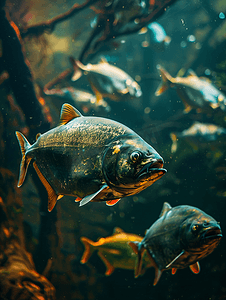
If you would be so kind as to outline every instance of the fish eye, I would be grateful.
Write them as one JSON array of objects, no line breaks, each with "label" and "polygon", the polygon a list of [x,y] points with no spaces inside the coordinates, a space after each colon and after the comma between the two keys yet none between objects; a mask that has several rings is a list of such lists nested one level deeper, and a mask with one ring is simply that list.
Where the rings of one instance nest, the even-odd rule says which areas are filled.
[{"label": "fish eye", "polygon": [[192,227],[192,231],[195,232],[198,230],[199,226],[200,225],[195,224],[197,225],[193,225]]},{"label": "fish eye", "polygon": [[141,156],[141,153],[137,151],[135,151],[131,153],[130,158],[132,162],[135,162],[139,160]]}]

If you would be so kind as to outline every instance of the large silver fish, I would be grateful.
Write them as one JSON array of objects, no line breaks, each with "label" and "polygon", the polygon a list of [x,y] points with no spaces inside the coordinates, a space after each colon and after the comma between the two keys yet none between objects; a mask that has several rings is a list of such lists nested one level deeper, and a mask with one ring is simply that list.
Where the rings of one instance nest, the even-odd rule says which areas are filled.
[{"label": "large silver fish", "polygon": [[226,107],[226,99],[225,95],[221,92],[206,78],[200,78],[196,75],[194,71],[189,70],[189,76],[185,77],[172,77],[162,66],[158,65],[157,67],[160,73],[162,80],[162,82],[155,93],[156,96],[158,96],[171,87],[175,87],[179,96],[182,100],[185,107],[185,112],[189,112],[193,108],[199,111],[209,111],[212,109],[220,108],[224,111]]},{"label": "large silver fish", "polygon": [[151,185],[165,174],[166,170],[162,168],[163,166],[163,159],[154,149],[132,130],[125,126],[112,120],[103,118],[82,116],[80,112],[69,104],[64,104],[62,107],[59,126],[50,130],[43,134],[38,136],[36,141],[32,146],[21,133],[15,132],[21,148],[22,157],[18,187],[23,184],[29,163],[33,160],[33,165],[38,175],[45,187],[48,193],[48,210],[51,211],[54,207],[58,199],[65,195],[69,195],[78,197],[77,201],[81,200],[80,205],[83,205],[90,201],[107,201],[107,205],[113,205],[123,197],[136,194]]},{"label": "large silver fish", "polygon": [[73,64],[75,72],[72,78],[73,82],[78,79],[82,76],[82,72],[86,73],[92,89],[96,95],[97,101],[100,101],[102,98],[107,97],[114,101],[118,101],[122,100],[125,101],[141,97],[142,93],[141,89],[138,83],[129,75],[125,72],[119,68],[108,63],[106,60],[102,59],[100,63],[96,64],[90,64],[84,65],[79,61],[72,58],[70,59]]}]

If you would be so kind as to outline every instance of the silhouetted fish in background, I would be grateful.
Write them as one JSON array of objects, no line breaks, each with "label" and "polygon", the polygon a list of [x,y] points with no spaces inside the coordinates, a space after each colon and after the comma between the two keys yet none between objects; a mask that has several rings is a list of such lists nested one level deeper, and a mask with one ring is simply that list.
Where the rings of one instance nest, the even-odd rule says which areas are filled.
[{"label": "silhouetted fish in background", "polygon": [[195,144],[212,142],[217,140],[221,137],[226,135],[226,129],[213,124],[205,124],[197,122],[195,122],[191,127],[187,129],[180,132],[171,133],[170,136],[173,143],[172,144],[171,151],[172,153],[176,151],[177,149],[177,143],[178,139],[185,139],[189,141],[193,144],[192,145],[194,149],[198,149],[198,146],[194,146],[197,145]]},{"label": "silhouetted fish in background", "polygon": [[147,47],[149,46],[155,50],[160,51],[164,51],[171,41],[171,38],[168,36],[167,35],[165,30],[162,25],[157,22],[153,22],[148,25],[148,26],[141,29],[139,33],[140,34],[142,34],[146,33],[146,39],[142,44],[143,47]]},{"label": "silhouetted fish in background", "polygon": [[137,243],[131,242],[129,243],[130,245],[138,256],[138,263],[134,277],[138,277],[142,269],[142,257],[145,250],[147,250],[152,265],[155,269],[155,273],[154,286],[158,283],[161,275],[164,270],[172,269],[172,274],[175,274],[176,270],[185,268],[189,266],[192,272],[196,274],[200,272],[199,260],[210,254],[218,245],[222,236],[221,229],[217,221],[210,216],[199,209],[188,205],[183,205],[172,208],[167,202],[165,202],[159,218],[147,231],[143,240]]},{"label": "silhouetted fish in background", "polygon": [[119,101],[125,101],[140,97],[142,94],[141,88],[135,80],[125,72],[119,68],[110,64],[104,59],[98,64],[90,64],[84,65],[79,61],[75,60],[71,57],[71,61],[74,67],[75,72],[72,78],[73,82],[78,79],[82,76],[82,71],[87,74],[87,77],[90,83],[91,87],[95,94],[98,102],[99,101],[106,96],[112,100]]},{"label": "silhouetted fish in background", "polygon": [[221,108],[224,112],[226,105],[226,99],[223,93],[220,92],[214,85],[210,83],[209,79],[205,78],[204,77],[200,78],[196,75],[194,71],[189,70],[189,76],[185,77],[177,77],[175,78],[170,75],[162,66],[158,65],[157,67],[160,73],[162,80],[162,82],[155,93],[156,96],[158,96],[171,87],[175,87],[179,96],[182,100],[185,106],[185,112],[189,112],[193,108],[198,110],[196,111],[202,111],[211,109]]},{"label": "silhouetted fish in background", "polygon": [[78,196],[77,202],[81,200],[80,205],[83,205],[90,201],[107,201],[107,205],[113,205],[123,197],[136,194],[151,185],[165,174],[166,170],[162,168],[163,166],[163,159],[154,149],[132,130],[125,126],[112,120],[103,118],[82,116],[80,112],[72,106],[68,104],[63,104],[61,111],[60,122],[59,126],[50,130],[43,134],[39,134],[35,143],[32,146],[20,132],[15,132],[20,145],[22,156],[18,186],[19,187],[23,184],[29,163],[34,160],[33,165],[40,179],[48,192],[48,210],[51,211],[54,207],[58,199],[65,195]]},{"label": "silhouetted fish in background", "polygon": [[97,101],[96,97],[92,94],[86,91],[81,90],[73,88],[74,87],[68,87],[70,88],[55,89],[47,90],[46,89],[45,94],[49,96],[56,96],[61,98],[68,102],[74,102],[70,104],[72,104],[78,106],[86,113],[90,110],[92,109],[98,111],[102,109],[103,110],[107,112],[109,112],[111,109],[107,102],[103,99],[97,102]]},{"label": "silhouetted fish in background", "polygon": [[[80,239],[85,246],[85,250],[81,259],[81,263],[86,263],[91,256],[94,251],[97,251],[98,256],[99,256],[106,266],[106,270],[105,275],[111,275],[116,268],[131,270],[135,269],[136,262],[137,260],[137,256],[129,245],[128,243],[134,241],[141,242],[143,238],[137,235],[124,232],[123,230],[118,227],[114,229],[113,235],[105,238],[101,238],[96,242],[94,242],[89,239],[85,237],[81,237]],[[144,252],[143,261],[144,266],[142,270],[142,275],[144,274],[146,269],[152,266],[149,257]]]}]

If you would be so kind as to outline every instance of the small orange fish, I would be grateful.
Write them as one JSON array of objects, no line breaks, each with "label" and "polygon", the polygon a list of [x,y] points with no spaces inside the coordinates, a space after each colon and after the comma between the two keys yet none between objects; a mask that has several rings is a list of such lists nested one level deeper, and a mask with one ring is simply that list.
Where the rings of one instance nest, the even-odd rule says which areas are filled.
[{"label": "small orange fish", "polygon": [[160,73],[162,80],[162,82],[155,93],[156,97],[160,95],[164,92],[171,87],[175,87],[179,96],[182,100],[185,107],[185,112],[189,112],[192,108],[197,109],[198,112],[213,109],[220,108],[225,111],[226,103],[226,98],[214,85],[210,83],[209,79],[205,78],[204,77],[200,78],[196,75],[194,71],[189,70],[189,76],[185,77],[177,77],[175,78],[170,75],[162,66],[158,65],[157,67]]},{"label": "small orange fish", "polygon": [[[134,270],[137,260],[136,255],[128,243],[131,242],[137,241],[141,242],[143,238],[137,235],[133,234],[125,233],[121,228],[115,228],[112,236],[104,238],[100,238],[97,242],[94,242],[89,239],[85,237],[81,237],[81,240],[85,247],[85,250],[81,259],[81,263],[86,263],[91,256],[94,251],[97,251],[98,255],[104,263],[106,267],[105,275],[107,276],[111,275],[116,268],[131,270]],[[151,263],[148,257],[144,254],[142,274],[144,274],[147,268],[151,267]]]}]

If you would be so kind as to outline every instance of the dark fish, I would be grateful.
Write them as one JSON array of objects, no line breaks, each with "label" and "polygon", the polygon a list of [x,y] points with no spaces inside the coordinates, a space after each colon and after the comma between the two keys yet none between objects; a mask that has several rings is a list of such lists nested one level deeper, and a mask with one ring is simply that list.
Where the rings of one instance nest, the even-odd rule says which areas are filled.
[{"label": "dark fish", "polygon": [[96,96],[98,103],[102,98],[107,97],[112,100],[117,101],[123,100],[125,101],[133,99],[138,98],[142,95],[141,89],[137,82],[129,75],[125,72],[119,68],[110,64],[103,58],[100,63],[96,64],[90,64],[84,65],[79,61],[77,61],[71,58],[75,71],[72,80],[74,81],[78,79],[82,76],[82,70],[86,73],[92,89]]},{"label": "dark fish", "polygon": [[80,205],[83,205],[90,201],[107,201],[107,205],[114,205],[120,198],[136,194],[151,185],[165,174],[166,170],[162,168],[163,166],[163,159],[154,149],[132,130],[125,126],[112,120],[98,117],[88,117],[82,116],[80,112],[72,106],[68,104],[64,104],[61,110],[60,125],[43,134],[38,135],[36,142],[32,146],[21,133],[15,132],[21,148],[22,156],[18,186],[19,187],[23,184],[28,166],[31,160],[34,160],[33,165],[38,175],[45,187],[48,193],[48,210],[51,211],[54,207],[58,199],[65,195],[78,196],[77,202],[81,200]]},{"label": "dark fish", "polygon": [[172,140],[172,144],[171,151],[172,153],[176,151],[177,149],[177,143],[178,139],[187,139],[196,151],[198,148],[197,144],[202,143],[207,143],[212,142],[217,140],[221,137],[226,135],[226,129],[213,124],[205,124],[197,122],[195,122],[191,127],[181,132],[175,133],[171,133],[170,136]]},{"label": "dark fish", "polygon": [[172,208],[169,204],[165,202],[162,211],[158,220],[148,229],[144,238],[141,243],[130,243],[130,245],[138,255],[138,264],[135,273],[136,278],[140,274],[142,265],[142,256],[146,248],[149,255],[152,265],[155,269],[155,274],[154,285],[157,284],[163,271],[166,270],[171,269],[173,274],[175,274],[176,270],[185,268],[189,266],[193,273],[199,273],[200,269],[199,263],[198,261],[211,253],[218,245],[222,236],[221,228],[216,220],[199,209],[191,206],[183,205]]},{"label": "dark fish", "polygon": [[204,77],[200,78],[196,75],[194,71],[189,70],[189,76],[185,77],[177,77],[175,78],[170,75],[162,66],[158,65],[157,67],[159,70],[162,80],[162,82],[155,93],[156,97],[160,95],[170,87],[175,87],[179,96],[182,100],[185,107],[185,112],[189,112],[193,108],[201,111],[219,108],[224,111],[226,103],[226,98],[223,93],[220,92],[208,79]]},{"label": "dark fish", "polygon": [[[83,256],[80,263],[86,263],[94,251],[97,251],[98,256],[99,256],[106,266],[106,270],[105,275],[107,276],[111,275],[116,268],[131,270],[134,270],[136,264],[137,256],[129,245],[128,243],[134,241],[139,241],[141,242],[143,238],[137,235],[124,232],[123,230],[117,227],[114,231],[113,235],[105,238],[100,238],[97,242],[93,242],[93,241],[85,237],[81,237],[81,240],[85,247],[85,252],[84,250]],[[142,274],[144,274],[147,268],[151,267],[151,263],[147,254],[145,254],[143,260],[144,265]]]}]

